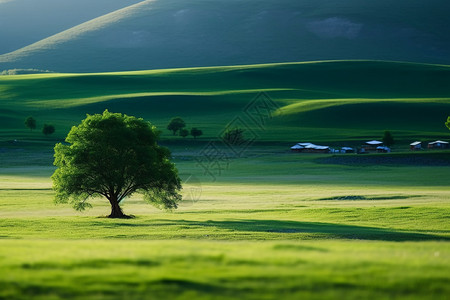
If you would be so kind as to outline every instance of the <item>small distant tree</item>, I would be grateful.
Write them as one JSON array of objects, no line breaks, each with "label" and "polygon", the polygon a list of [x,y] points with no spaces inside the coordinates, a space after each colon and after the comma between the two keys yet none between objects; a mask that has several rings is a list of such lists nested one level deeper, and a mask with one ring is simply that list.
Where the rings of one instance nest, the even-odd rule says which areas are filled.
[{"label": "small distant tree", "polygon": [[36,128],[36,120],[32,117],[30,116],[25,119],[25,126],[31,130],[29,131],[31,131]]},{"label": "small distant tree", "polygon": [[190,133],[194,138],[195,139],[199,136],[203,135],[203,134],[202,130],[199,129],[194,127],[194,128],[191,129]]},{"label": "small distant tree", "polygon": [[111,206],[110,218],[128,218],[123,213],[120,205],[123,200],[136,192],[143,193],[144,199],[160,208],[173,209],[181,199],[181,182],[174,164],[170,160],[170,152],[167,148],[159,146],[157,142],[160,132],[150,123],[141,119],[117,113],[111,113],[106,110],[102,114],[90,115],[77,126],[73,126],[65,140],[66,144],[58,143],[55,147],[55,159],[54,164],[57,168],[52,176],[53,188],[56,192],[55,202],[63,203],[71,202],[76,210],[83,210],[91,205],[87,202],[90,197],[103,196],[108,200]]},{"label": "small distant tree", "polygon": [[179,130],[179,135],[183,137],[184,138],[189,135],[189,131],[186,129],[184,128]]},{"label": "small distant tree", "polygon": [[176,135],[177,131],[178,131],[183,128],[186,127],[186,123],[185,122],[182,118],[178,117],[174,117],[176,118],[172,118],[167,127],[167,129],[173,132],[173,135]]},{"label": "small distant tree", "polygon": [[43,128],[42,130],[43,134],[47,136],[53,134],[55,131],[55,127],[52,125],[44,124]]},{"label": "small distant tree", "polygon": [[223,138],[224,142],[230,145],[237,145],[241,144],[246,141],[245,140],[243,133],[244,133],[244,130],[239,128],[234,128],[236,129],[230,129],[226,130],[223,136]]},{"label": "small distant tree", "polygon": [[392,146],[395,142],[393,137],[390,131],[385,131],[382,139],[383,143],[388,147]]}]

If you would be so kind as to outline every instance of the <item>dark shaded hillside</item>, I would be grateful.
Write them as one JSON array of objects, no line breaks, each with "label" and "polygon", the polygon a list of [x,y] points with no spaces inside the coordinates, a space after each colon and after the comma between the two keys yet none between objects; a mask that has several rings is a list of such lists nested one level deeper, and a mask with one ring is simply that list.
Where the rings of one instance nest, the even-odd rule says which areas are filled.
[{"label": "dark shaded hillside", "polygon": [[0,2],[0,54],[2,54],[14,51],[84,22],[138,2],[140,0],[75,0],[9,0]]},{"label": "dark shaded hillside", "polygon": [[249,0],[245,1],[235,0],[220,1],[216,0],[191,1],[177,0],[140,1],[140,3],[90,21],[11,53],[0,55],[0,69],[24,68],[47,69],[62,72],[84,72],[152,69],[159,68],[209,66],[330,59],[376,59],[450,64],[450,37],[447,33],[450,23],[447,13],[450,9],[450,2],[443,0],[430,0],[425,4],[420,0],[402,2],[386,0],[367,2],[352,0],[337,1],[323,0]]}]

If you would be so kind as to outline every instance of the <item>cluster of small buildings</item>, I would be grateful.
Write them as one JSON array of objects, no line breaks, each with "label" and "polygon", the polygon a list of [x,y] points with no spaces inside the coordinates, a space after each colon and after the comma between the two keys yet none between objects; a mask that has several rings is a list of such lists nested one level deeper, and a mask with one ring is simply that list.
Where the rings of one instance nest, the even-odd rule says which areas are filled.
[{"label": "cluster of small buildings", "polygon": [[[355,153],[355,149],[348,147],[343,147],[339,150],[331,148],[328,146],[318,145],[311,143],[298,143],[290,148],[292,152],[311,153]],[[359,153],[387,153],[391,152],[391,149],[383,144],[383,142],[375,140],[371,140],[364,143],[356,152]],[[428,143],[428,149],[450,149],[450,144],[447,142],[438,140],[433,142]],[[422,142],[417,141],[410,144],[410,149],[414,151],[422,150]]]},{"label": "cluster of small buildings", "polygon": [[331,150],[329,146],[325,146],[317,145],[310,143],[299,143],[290,148],[292,151],[296,152],[315,153],[327,153],[331,152]]},{"label": "cluster of small buildings", "polygon": [[361,146],[360,153],[374,152],[383,153],[388,153],[392,150],[389,147],[385,146],[384,146],[383,142],[375,140],[370,141],[366,142],[365,143],[365,144]]},{"label": "cluster of small buildings", "polygon": [[[448,149],[450,148],[450,144],[449,143],[444,141],[439,140],[428,143],[427,149]],[[424,149],[422,147],[422,142],[418,141],[417,141],[410,144],[410,149],[414,151],[420,150]]]}]

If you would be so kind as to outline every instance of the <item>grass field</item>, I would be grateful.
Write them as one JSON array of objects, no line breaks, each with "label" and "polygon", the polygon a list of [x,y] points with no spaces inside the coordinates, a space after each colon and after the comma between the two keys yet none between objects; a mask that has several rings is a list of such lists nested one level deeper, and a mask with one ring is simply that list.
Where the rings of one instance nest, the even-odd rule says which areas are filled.
[{"label": "grass field", "polygon": [[[0,77],[0,299],[447,299],[450,292],[450,191],[449,152],[424,152],[413,155],[402,150],[409,139],[447,137],[448,131],[443,124],[449,110],[448,67],[378,62],[330,62],[310,64],[294,64],[103,74],[53,74]],[[106,108],[144,117],[163,128],[171,116],[180,115],[190,124],[204,128],[205,136],[198,140],[176,138],[164,130],[161,143],[169,147],[181,176],[185,181],[181,206],[173,212],[160,211],[145,203],[140,194],[124,200],[124,213],[135,215],[135,219],[115,220],[102,217],[109,213],[109,204],[104,199],[93,199],[93,209],[82,213],[74,211],[69,205],[54,205],[51,184],[53,145],[88,113],[100,112]],[[239,154],[216,161],[221,167],[207,171],[199,165],[208,144],[233,118],[245,116],[245,105],[264,89],[281,108],[263,128],[250,126],[258,135],[254,143]],[[355,144],[366,138],[381,136],[383,129],[391,129],[399,142],[391,155],[332,155],[289,153],[291,143],[305,140]],[[46,137],[37,131],[30,132],[22,124],[28,114],[40,121],[56,124],[56,136]],[[358,113],[365,112],[373,119],[381,112],[382,125],[362,121]],[[339,78],[350,69],[356,72],[350,78]],[[225,154],[231,151],[220,144]],[[338,122],[340,116],[346,116],[345,121]]]},{"label": "grass field", "polygon": [[[107,108],[111,111],[116,111],[145,118],[164,130],[171,118],[178,115],[185,119],[189,127],[201,127],[204,132],[203,139],[209,140],[214,138],[231,122],[237,117],[242,118],[249,129],[257,131],[258,141],[281,142],[297,142],[301,139],[317,142],[347,141],[360,143],[362,139],[381,138],[384,130],[391,130],[397,140],[410,143],[412,139],[439,140],[449,134],[444,124],[450,109],[450,70],[449,66],[373,61],[329,61],[325,62],[276,64],[245,66],[182,69],[113,73],[85,74],[50,74],[7,76],[0,76],[0,140],[20,139],[24,129],[23,120],[31,114],[38,122],[38,129],[45,123],[55,124],[57,137],[64,138],[71,126],[79,123],[86,113],[98,113]],[[279,109],[270,124],[261,129],[245,115],[246,106],[261,92],[265,92]],[[170,131],[163,130],[163,139],[171,139]]]},{"label": "grass field", "polygon": [[[101,199],[93,200],[94,209],[79,214],[66,205],[54,205],[49,176],[53,170],[44,161],[51,161],[50,154],[42,154],[41,160],[28,167],[26,156],[21,166],[18,160],[1,168],[0,195],[1,202],[0,221],[0,297],[4,299],[229,299],[297,299],[301,297],[312,299],[393,299],[445,299],[449,292],[450,246],[449,214],[450,210],[450,192],[447,186],[450,176],[447,166],[338,165],[321,163],[322,155],[281,154],[250,149],[246,158],[233,159],[225,171],[212,182],[192,160],[174,158],[181,173],[196,176],[199,180],[184,187],[185,200],[175,212],[162,212],[146,204],[139,195],[126,200],[124,211],[137,217],[131,220],[113,220],[101,217],[110,211],[107,202]],[[189,198],[189,191],[201,188],[199,198]]]}]

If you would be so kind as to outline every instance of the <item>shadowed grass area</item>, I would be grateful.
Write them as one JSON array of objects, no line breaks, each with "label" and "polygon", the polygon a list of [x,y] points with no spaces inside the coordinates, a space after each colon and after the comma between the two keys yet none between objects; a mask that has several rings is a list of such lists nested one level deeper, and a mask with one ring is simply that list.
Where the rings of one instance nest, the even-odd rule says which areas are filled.
[{"label": "shadowed grass area", "polygon": [[211,227],[221,229],[230,230],[238,233],[251,232],[257,232],[278,233],[284,235],[296,234],[297,238],[301,239],[303,234],[312,238],[352,239],[373,240],[398,241],[417,241],[436,240],[449,241],[450,237],[446,237],[423,234],[403,232],[379,228],[358,226],[353,226],[342,224],[301,222],[278,220],[258,220],[247,219],[243,220],[215,221],[208,220],[207,222],[181,221],[176,222],[176,224],[182,224],[195,227],[200,226]]},{"label": "shadowed grass area", "polygon": [[[166,214],[164,219],[138,215],[136,219],[124,221],[111,221],[104,218],[86,217],[64,217],[58,216],[50,217],[35,215],[31,211],[20,218],[11,213],[7,213],[0,223],[1,237],[14,239],[43,238],[55,239],[62,235],[67,239],[78,239],[86,237],[98,239],[137,239],[164,240],[168,239],[235,240],[291,240],[352,239],[382,241],[447,241],[450,237],[450,231],[440,226],[449,216],[448,206],[442,205],[438,208],[424,207],[420,205],[384,207],[374,208],[364,202],[348,201],[339,209],[340,200],[333,205],[322,206],[319,202],[311,204],[307,200],[303,206],[292,204],[289,208],[265,209],[251,209],[251,205],[246,209],[182,210],[174,214]],[[52,211],[41,210],[40,214],[49,215]],[[67,214],[71,212],[60,209],[61,213]],[[384,200],[389,204],[396,200]],[[283,219],[270,219],[276,216]],[[253,207],[259,207],[256,203]]]},{"label": "shadowed grass area", "polygon": [[402,153],[392,153],[380,155],[359,155],[331,156],[318,158],[317,161],[321,163],[332,164],[355,165],[402,165],[425,166],[439,166],[446,167],[450,166],[450,151],[436,151],[434,152],[428,152],[422,153],[418,152]]}]

